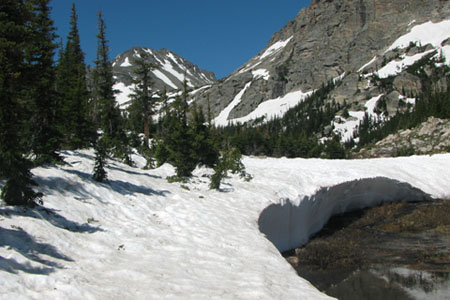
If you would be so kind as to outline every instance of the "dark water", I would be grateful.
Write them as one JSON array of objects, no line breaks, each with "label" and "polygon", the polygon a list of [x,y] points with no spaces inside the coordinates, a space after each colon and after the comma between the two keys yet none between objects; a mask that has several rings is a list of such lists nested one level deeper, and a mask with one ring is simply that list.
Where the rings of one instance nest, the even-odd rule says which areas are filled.
[{"label": "dark water", "polygon": [[324,228],[306,245],[283,254],[301,277],[305,278],[321,291],[339,299],[397,300],[422,299],[450,299],[450,201],[437,201],[435,202],[393,204],[345,214],[332,218]]},{"label": "dark water", "polygon": [[400,300],[423,299],[450,299],[450,277],[448,272],[433,272],[411,270],[406,268],[390,267],[380,265],[362,269],[352,270],[345,270],[321,271],[313,270],[307,267],[298,267],[297,271],[300,276],[308,280],[320,290],[328,295],[341,299],[356,300],[362,299],[373,300]]}]

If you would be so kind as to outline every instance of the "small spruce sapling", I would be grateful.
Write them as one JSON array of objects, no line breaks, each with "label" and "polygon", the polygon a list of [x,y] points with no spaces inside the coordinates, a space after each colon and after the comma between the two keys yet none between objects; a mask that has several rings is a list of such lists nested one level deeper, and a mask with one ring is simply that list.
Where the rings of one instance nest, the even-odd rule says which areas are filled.
[{"label": "small spruce sapling", "polygon": [[223,153],[219,160],[219,161],[214,169],[214,173],[211,178],[210,189],[220,190],[220,185],[222,180],[227,176],[229,171],[233,174],[239,174],[241,178],[244,178],[244,180],[249,181],[252,179],[252,176],[246,172],[245,167],[241,161],[242,155],[237,148],[231,148]]},{"label": "small spruce sapling", "polygon": [[93,179],[98,182],[104,182],[107,178],[107,172],[105,171],[107,152],[107,148],[103,138],[100,138],[97,142],[94,147],[95,149],[95,161]]}]

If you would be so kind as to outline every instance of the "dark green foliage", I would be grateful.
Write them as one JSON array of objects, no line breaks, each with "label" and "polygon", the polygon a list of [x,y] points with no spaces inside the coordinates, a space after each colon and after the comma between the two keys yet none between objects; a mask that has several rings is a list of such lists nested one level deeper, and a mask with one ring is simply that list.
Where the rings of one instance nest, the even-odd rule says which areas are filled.
[{"label": "dark green foliage", "polygon": [[157,137],[158,141],[155,151],[155,157],[159,166],[166,162],[171,163],[176,169],[177,177],[180,178],[190,177],[192,172],[197,165],[204,165],[212,167],[216,164],[218,157],[218,151],[213,138],[212,129],[210,125],[206,125],[205,118],[201,108],[193,107],[191,120],[188,124],[188,107],[187,100],[188,94],[187,83],[185,82],[184,90],[181,96],[177,97],[170,107],[163,103],[163,110],[164,116],[158,125],[158,133]]},{"label": "dark green foliage", "polygon": [[3,153],[1,158],[2,160],[3,174],[7,180],[1,192],[0,197],[4,200],[7,205],[24,205],[33,206],[36,204],[35,200],[43,196],[42,193],[34,192],[31,187],[37,185],[32,179],[32,175],[30,171],[33,163],[28,160],[11,152]]},{"label": "dark green foliage", "polygon": [[0,177],[6,180],[0,196],[8,205],[29,205],[34,203],[35,199],[41,195],[33,191],[31,186],[35,184],[32,180],[32,175],[30,171],[32,163],[24,157],[29,152],[29,148],[23,142],[21,138],[25,136],[24,128],[30,128],[26,122],[30,115],[26,107],[33,104],[29,99],[29,91],[26,87],[31,86],[29,71],[30,66],[26,59],[33,41],[34,34],[31,29],[34,24],[33,7],[29,1],[3,0],[0,4]]},{"label": "dark green foliage", "polygon": [[57,89],[61,103],[61,107],[59,112],[60,126],[64,134],[64,142],[67,147],[74,149],[88,147],[95,137],[95,129],[91,121],[89,103],[89,93],[87,88],[86,69],[84,58],[84,54],[81,49],[77,22],[78,18],[76,12],[75,5],[73,3],[70,22],[71,29],[67,38],[67,42],[65,48],[60,50],[60,56],[57,71]]},{"label": "dark green foliage", "polygon": [[185,92],[182,97],[177,97],[173,103],[171,108],[167,109],[166,114],[160,125],[159,140],[156,152],[156,158],[158,162],[158,166],[168,161],[176,168],[177,176],[181,178],[184,177],[189,177],[197,164],[194,158],[194,154],[192,146],[192,141],[189,128],[187,122],[187,92]]},{"label": "dark green foliage", "polygon": [[331,159],[344,159],[348,156],[347,155],[345,148],[341,143],[340,140],[340,136],[336,135],[331,139],[325,142],[323,151],[325,155],[324,154],[324,158]]},{"label": "dark green foliage", "polygon": [[208,124],[206,124],[205,116],[201,107],[197,107],[194,102],[194,104],[192,107],[192,119],[189,125],[189,133],[192,139],[191,141],[192,145],[192,150],[194,154],[194,160],[198,162],[198,164],[203,165],[209,167],[214,167],[218,160],[219,153],[214,139],[212,127]]},{"label": "dark green foliage", "polygon": [[242,155],[237,148],[231,148],[223,153],[214,169],[214,173],[211,178],[210,187],[212,189],[220,190],[221,181],[228,176],[228,172],[231,172],[233,174],[239,174],[241,178],[243,178],[247,181],[251,180],[252,177],[245,171],[245,167],[241,161]]},{"label": "dark green foliage", "polygon": [[413,74],[413,75],[417,75],[422,78],[424,78],[428,77],[423,68],[426,66],[432,67],[432,64],[430,64],[430,60],[432,60],[435,62],[439,62],[432,58],[438,53],[436,51],[432,51],[432,52],[424,56],[419,60],[412,65],[407,68],[407,72]]},{"label": "dark green foliage", "polygon": [[387,117],[388,115],[387,106],[386,97],[384,96],[382,96],[378,101],[375,108],[374,112],[379,115],[383,115]]},{"label": "dark green foliage", "polygon": [[122,138],[122,126],[123,124],[120,112],[115,99],[115,91],[113,88],[114,82],[112,70],[112,66],[109,59],[109,50],[108,41],[106,40],[105,31],[106,27],[104,22],[102,13],[98,12],[98,24],[99,32],[97,36],[98,41],[97,58],[95,61],[95,67],[93,71],[94,91],[94,97],[97,104],[97,119],[102,130],[105,136],[111,139],[118,139]]},{"label": "dark green foliage", "polygon": [[193,150],[191,142],[192,142],[191,136],[189,130],[189,128],[186,123],[178,119],[172,119],[169,129],[169,133],[167,137],[165,146],[168,151],[168,161],[176,168],[176,172],[178,177],[190,177],[192,172],[195,168],[197,164],[195,159]]},{"label": "dark green foliage", "polygon": [[295,107],[289,110],[283,117],[270,120],[262,124],[251,123],[232,125],[223,128],[219,128],[218,133],[222,146],[227,145],[238,148],[244,155],[258,155],[296,157],[316,157],[321,156],[324,146],[317,141],[316,135],[321,134],[334,118],[337,112],[343,108],[338,104],[328,98],[329,92],[336,86],[332,81],[328,84],[323,86],[302,102]]},{"label": "dark green foliage", "polygon": [[112,70],[112,66],[109,60],[109,47],[106,39],[105,32],[106,27],[104,22],[102,13],[98,12],[98,24],[99,32],[97,36],[98,41],[97,56],[92,76],[93,78],[93,100],[95,108],[94,114],[97,121],[97,125],[102,129],[105,142],[112,151],[115,156],[123,159],[129,162],[129,152],[128,139],[124,129],[125,123],[120,110],[116,102],[115,95],[116,92],[113,88],[114,82]]},{"label": "dark green foliage", "polygon": [[62,136],[58,129],[57,118],[58,108],[59,104],[54,85],[55,77],[54,56],[54,52],[57,47],[54,41],[56,37],[54,30],[53,22],[50,18],[49,0],[34,0],[29,2],[32,4],[32,16],[30,32],[31,41],[25,52],[26,60],[28,67],[26,74],[29,78],[29,84],[26,93],[30,100],[30,104],[27,108],[30,114],[28,125],[30,147],[35,156],[35,164],[41,164],[62,161],[62,159],[57,152],[61,147],[61,142]]},{"label": "dark green foliage", "polygon": [[135,60],[136,68],[134,74],[136,79],[134,80],[135,86],[134,92],[132,95],[133,101],[128,109],[130,122],[135,125],[134,128],[137,132],[144,132],[144,143],[147,147],[149,146],[150,130],[151,116],[153,112],[154,102],[151,91],[151,80],[150,73],[154,66],[154,65],[145,60],[150,56],[146,52],[142,53],[140,58]]},{"label": "dark green foliage", "polygon": [[98,182],[104,182],[107,178],[107,173],[105,170],[107,154],[107,142],[102,138],[101,138],[95,143],[94,147],[95,151],[95,163],[94,168],[93,179],[97,181]]},{"label": "dark green foliage", "polygon": [[[416,96],[416,105],[411,109],[406,108],[404,111],[398,111],[396,115],[391,117],[386,121],[377,120],[366,114],[360,124],[357,131],[353,137],[359,137],[358,148],[374,143],[400,130],[406,129],[410,129],[417,126],[432,116],[439,118],[446,119],[450,118],[450,89],[448,86],[446,91],[437,90],[435,85],[440,79],[445,78],[450,71],[450,67],[444,65],[436,67],[437,60],[428,55],[407,69],[407,71],[421,78],[423,88],[421,94]],[[409,149],[399,149],[397,155],[401,155],[412,154],[413,150]],[[385,106],[382,101],[380,107]],[[428,75],[424,69],[428,69]]]}]

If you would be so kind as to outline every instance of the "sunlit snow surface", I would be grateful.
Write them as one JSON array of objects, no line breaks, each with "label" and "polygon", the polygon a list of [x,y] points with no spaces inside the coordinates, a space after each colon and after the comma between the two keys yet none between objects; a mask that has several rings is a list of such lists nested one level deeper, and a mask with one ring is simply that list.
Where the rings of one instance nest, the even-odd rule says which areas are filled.
[{"label": "sunlit snow surface", "polygon": [[404,48],[408,47],[411,42],[423,45],[431,44],[435,47],[440,47],[441,43],[449,37],[450,37],[450,20],[446,20],[436,23],[430,21],[413,27],[410,32],[402,36],[398,39],[389,47],[387,51],[392,50],[396,48]]},{"label": "sunlit snow surface", "polygon": [[214,120],[214,124],[217,126],[225,126],[229,124],[228,117],[230,113],[233,109],[235,107],[241,102],[242,97],[252,82],[250,80],[244,87],[225,108],[220,113]]},{"label": "sunlit snow surface", "polygon": [[129,58],[127,56],[124,61],[120,66],[123,67],[128,67],[133,65],[129,62]]},{"label": "sunlit snow surface", "polygon": [[[426,55],[436,50],[438,51],[437,55],[442,55],[446,60],[446,64],[450,66],[450,46],[447,45],[443,46],[442,43],[450,37],[450,20],[445,20],[437,23],[434,23],[430,21],[422,24],[413,26],[410,31],[399,38],[385,51],[385,53],[398,48],[401,49],[407,48],[411,43],[415,43],[418,46],[432,45],[434,49],[413,55],[409,55],[403,54],[397,59],[392,60],[375,73],[381,78],[386,78],[398,74],[421,59]],[[373,63],[377,59],[376,55],[371,61],[367,63],[357,71],[360,72]],[[373,75],[373,73],[364,75],[365,78]],[[414,23],[413,20],[410,25]]]},{"label": "sunlit snow surface", "polygon": [[[301,102],[308,96],[312,94],[312,92],[307,92],[297,91],[289,93],[281,97],[267,100],[261,103],[251,112],[247,115],[241,118],[229,119],[229,114],[241,101],[243,95],[253,82],[249,81],[244,87],[235,97],[231,103],[214,119],[214,124],[217,126],[225,126],[229,124],[244,123],[264,116],[265,121],[278,117],[281,117],[290,109],[294,107]],[[259,72],[260,75],[263,72]]]},{"label": "sunlit snow surface", "polygon": [[134,92],[133,90],[135,87],[134,83],[128,86],[121,82],[117,82],[119,83],[114,84],[113,88],[117,91],[117,94],[115,95],[117,104],[118,104],[120,108],[124,109],[130,105],[131,97],[131,96]]},{"label": "sunlit snow surface", "polygon": [[252,74],[254,79],[263,78],[264,80],[268,80],[270,77],[270,72],[268,70],[264,69],[260,69],[252,71]]},{"label": "sunlit snow surface", "polygon": [[237,123],[244,123],[264,116],[266,121],[272,119],[276,117],[281,117],[290,109],[294,107],[301,102],[308,96],[312,94],[312,92],[305,93],[301,91],[295,91],[274,99],[267,100],[259,104],[256,109],[244,117],[233,119],[232,122]]},{"label": "sunlit snow surface", "polygon": [[[319,197],[305,214],[310,215],[314,223],[325,222],[330,211],[355,200],[352,181],[363,178],[383,177],[405,182],[435,197],[450,197],[450,154],[442,155],[404,158],[342,161],[258,158],[245,157],[244,162],[247,170],[255,178],[249,183],[235,177],[225,179],[221,192],[208,190],[208,180],[202,175],[211,173],[207,170],[198,168],[192,181],[185,184],[169,184],[164,177],[174,174],[173,168],[168,165],[148,171],[130,167],[117,162],[110,162],[107,169],[110,182],[103,184],[92,181],[93,151],[64,152],[67,165],[42,167],[32,170],[39,185],[38,190],[44,193],[45,209],[25,210],[21,208],[0,207],[0,298],[5,299],[315,299],[327,298],[298,276],[273,245],[259,232],[258,221],[261,212],[269,205],[289,200],[297,206],[308,196],[311,200],[318,191],[347,182],[344,200],[323,201]],[[367,191],[368,199],[381,199],[386,191],[374,190],[369,187]],[[143,165],[142,159],[134,157],[139,167]]]},{"label": "sunlit snow surface", "polygon": [[[450,37],[450,20],[445,20],[437,23],[429,22],[413,26],[410,31],[396,40],[385,52],[399,48],[403,49],[407,47],[412,43],[424,46],[430,44],[434,49],[412,55],[404,54],[388,62],[376,72],[368,74],[363,74],[363,78],[369,78],[375,74],[380,78],[386,78],[390,76],[395,76],[427,55],[437,50],[437,55],[442,55],[445,59],[445,63],[450,65],[450,45],[442,46],[443,42]],[[342,141],[346,141],[352,138],[354,132],[365,114],[362,110],[358,112],[350,112],[351,119],[338,118],[338,122],[333,122],[334,128],[334,132],[340,134]],[[367,113],[374,118],[379,118],[374,110],[378,101],[382,95],[379,95],[368,100],[365,106]],[[373,64],[377,59],[377,55],[368,62],[359,68],[357,72],[363,72],[365,68]],[[402,97],[408,103],[415,104],[415,99]],[[415,20],[412,20],[408,26],[414,25]],[[370,87],[370,79],[367,86]]]},{"label": "sunlit snow surface", "polygon": [[259,58],[259,59],[263,59],[276,53],[277,53],[287,45],[293,37],[294,36],[292,36],[287,39],[283,41],[278,41],[271,45]]}]

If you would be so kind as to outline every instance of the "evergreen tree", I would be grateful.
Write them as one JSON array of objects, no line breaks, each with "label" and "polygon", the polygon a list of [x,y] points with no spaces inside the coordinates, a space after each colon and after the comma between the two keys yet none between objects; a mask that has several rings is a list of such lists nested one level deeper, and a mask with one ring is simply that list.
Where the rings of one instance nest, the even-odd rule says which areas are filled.
[{"label": "evergreen tree", "polygon": [[112,65],[109,59],[109,48],[105,33],[106,27],[104,22],[102,13],[98,12],[98,24],[99,32],[97,36],[98,41],[97,58],[95,61],[95,67],[93,71],[93,95],[96,105],[98,125],[102,130],[103,138],[107,146],[115,156],[124,160],[127,164],[131,165],[130,148],[124,128],[124,121],[122,117],[121,112],[116,102],[115,96],[113,72],[112,71]]},{"label": "evergreen tree", "polygon": [[223,179],[227,176],[229,171],[233,174],[239,174],[240,177],[245,179],[246,181],[250,181],[252,178],[252,176],[246,172],[245,167],[241,161],[242,155],[237,148],[232,148],[227,150],[223,153],[214,169],[214,173],[211,178],[210,189],[220,190],[220,186]]},{"label": "evergreen tree", "polygon": [[198,164],[196,160],[192,145],[192,138],[191,131],[188,126],[187,119],[187,100],[188,94],[186,81],[182,95],[177,97],[173,103],[171,109],[167,109],[167,111],[163,121],[164,133],[159,135],[160,137],[156,152],[156,158],[159,165],[165,162],[171,163],[176,169],[177,176],[181,178],[190,177],[192,172]]},{"label": "evergreen tree", "polygon": [[23,112],[25,107],[28,103],[24,102],[28,93],[25,89],[30,79],[27,73],[29,67],[26,63],[25,54],[33,40],[29,26],[32,21],[33,11],[29,1],[19,0],[2,0],[0,4],[0,177],[5,178],[6,182],[1,192],[0,196],[8,205],[27,205],[34,204],[35,199],[42,195],[33,191],[31,187],[34,184],[30,170],[33,164],[23,156],[28,151],[21,142],[20,137],[23,133],[25,116]]},{"label": "evergreen tree", "polygon": [[95,144],[94,149],[95,147],[95,161],[93,177],[97,182],[104,182],[107,178],[107,173],[105,170],[107,154],[107,146],[103,138],[100,138]]},{"label": "evergreen tree", "polygon": [[151,93],[151,80],[150,73],[154,66],[154,65],[146,60],[149,56],[146,52],[142,53],[140,58],[135,60],[136,68],[134,72],[135,77],[134,84],[135,84],[134,93],[132,94],[133,102],[129,108],[130,118],[134,118],[141,122],[141,127],[144,133],[144,143],[147,148],[149,145],[150,132],[149,125],[151,121],[151,116],[154,104]]},{"label": "evergreen tree", "polygon": [[34,162],[38,164],[58,161],[62,161],[62,159],[56,151],[61,148],[61,134],[57,129],[56,115],[58,110],[58,100],[55,89],[55,78],[54,53],[57,46],[54,41],[56,37],[54,30],[53,21],[50,17],[49,0],[30,0],[33,13],[30,24],[30,35],[31,41],[27,47],[26,56],[28,67],[26,75],[29,76],[28,95],[30,99],[30,104],[28,107],[31,111],[29,126],[31,148],[36,158]]},{"label": "evergreen tree", "polygon": [[210,167],[215,167],[218,161],[219,155],[217,144],[213,134],[212,125],[207,123],[201,107],[197,107],[194,102],[191,111],[191,117],[188,123],[188,94],[187,83],[185,80],[183,94],[177,97],[170,108],[163,106],[164,118],[159,122],[158,133],[158,142],[155,153],[155,157],[159,165],[165,162],[171,163],[176,169],[177,177],[181,178],[190,177],[192,172],[197,165],[204,165]]},{"label": "evergreen tree", "polygon": [[212,133],[212,126],[206,123],[205,117],[203,111],[201,107],[197,108],[195,102],[192,107],[192,119],[189,125],[190,129],[190,134],[192,137],[192,149],[195,157],[194,158],[200,165],[204,165],[208,167],[214,167],[218,160],[219,156],[219,152]]},{"label": "evergreen tree", "polygon": [[84,54],[81,49],[77,22],[78,18],[76,11],[75,5],[73,2],[71,13],[71,17],[70,21],[71,29],[67,38],[66,46],[62,53],[58,67],[58,81],[57,85],[59,94],[62,102],[61,119],[61,123],[65,138],[66,145],[74,149],[79,148],[88,147],[95,134],[94,128],[89,118],[89,93],[87,88],[86,69],[84,58]]},{"label": "evergreen tree", "polygon": [[112,68],[112,66],[109,60],[109,50],[108,41],[106,40],[105,31],[106,27],[104,22],[102,13],[98,12],[98,26],[99,32],[97,36],[98,40],[97,57],[95,61],[95,67],[93,71],[94,83],[94,91],[98,109],[98,119],[100,127],[108,140],[118,142],[123,136],[123,131],[120,111],[116,103],[115,96],[115,92],[113,88],[114,82]]}]

